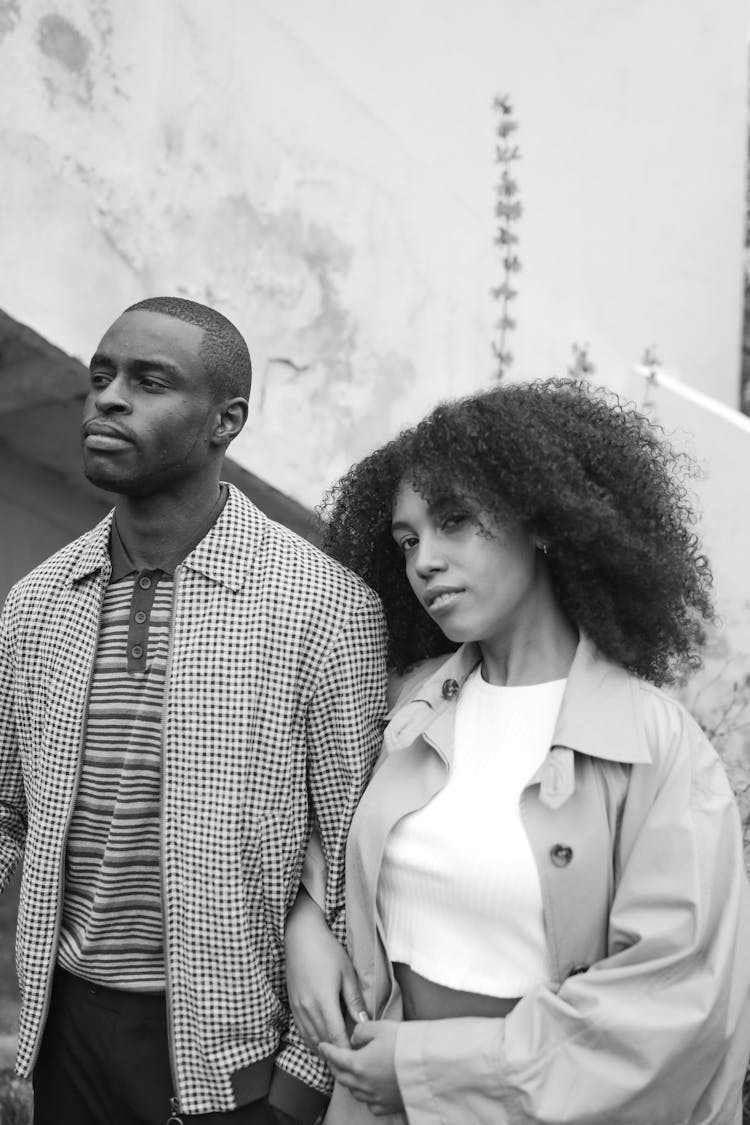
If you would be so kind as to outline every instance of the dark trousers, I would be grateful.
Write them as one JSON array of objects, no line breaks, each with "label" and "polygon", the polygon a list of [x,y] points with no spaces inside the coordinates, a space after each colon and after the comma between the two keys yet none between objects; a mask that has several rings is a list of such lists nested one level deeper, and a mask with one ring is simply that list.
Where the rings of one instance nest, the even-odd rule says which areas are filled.
[{"label": "dark trousers", "polygon": [[[51,1005],[33,1078],[35,1125],[165,1125],[170,1117],[170,1100],[174,1094],[168,1046],[166,1007],[163,994],[132,993],[96,986],[58,969],[55,975]],[[277,1125],[277,1118],[264,1099],[230,1112],[177,1116],[187,1125]]]}]

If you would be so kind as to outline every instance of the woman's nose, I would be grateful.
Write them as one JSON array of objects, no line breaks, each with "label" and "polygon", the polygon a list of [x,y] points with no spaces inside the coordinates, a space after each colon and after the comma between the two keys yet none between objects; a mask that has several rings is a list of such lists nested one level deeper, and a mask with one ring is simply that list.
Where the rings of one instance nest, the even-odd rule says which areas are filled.
[{"label": "woman's nose", "polygon": [[416,550],[414,564],[416,573],[424,579],[445,568],[445,562],[442,552],[438,549],[438,545],[433,538],[421,537]]}]

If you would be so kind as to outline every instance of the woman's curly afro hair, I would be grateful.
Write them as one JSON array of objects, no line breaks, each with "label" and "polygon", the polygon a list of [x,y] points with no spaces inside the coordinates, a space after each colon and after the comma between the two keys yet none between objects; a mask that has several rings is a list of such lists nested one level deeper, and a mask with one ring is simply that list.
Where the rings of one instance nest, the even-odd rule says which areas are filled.
[{"label": "woman's curly afro hair", "polygon": [[507,385],[439,406],[425,419],[358,463],[328,492],[320,508],[324,549],[362,577],[381,596],[388,626],[391,664],[399,672],[422,659],[455,649],[418,603],[407,581],[403,558],[390,533],[393,502],[402,480],[408,479],[431,507],[457,503],[480,516],[484,526],[519,521],[548,545],[547,560],[555,593],[567,617],[593,640],[602,653],[636,674],[659,684],[674,679],[678,668],[699,663],[697,651],[703,639],[703,621],[711,619],[711,572],[692,528],[695,517],[683,482],[693,463],[670,446],[657,426],[612,394],[577,381],[556,379]]}]

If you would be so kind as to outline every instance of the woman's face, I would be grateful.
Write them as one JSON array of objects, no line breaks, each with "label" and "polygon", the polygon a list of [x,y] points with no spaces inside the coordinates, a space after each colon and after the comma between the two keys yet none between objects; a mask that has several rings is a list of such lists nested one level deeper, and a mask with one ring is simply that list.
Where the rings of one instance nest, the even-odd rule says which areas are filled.
[{"label": "woman's face", "polygon": [[403,481],[394,500],[392,534],[404,557],[407,577],[418,600],[450,640],[459,643],[471,641],[490,646],[511,636],[523,623],[533,608],[539,576],[538,552],[532,534],[519,526],[498,527],[480,515],[456,508],[431,509],[408,481]]}]

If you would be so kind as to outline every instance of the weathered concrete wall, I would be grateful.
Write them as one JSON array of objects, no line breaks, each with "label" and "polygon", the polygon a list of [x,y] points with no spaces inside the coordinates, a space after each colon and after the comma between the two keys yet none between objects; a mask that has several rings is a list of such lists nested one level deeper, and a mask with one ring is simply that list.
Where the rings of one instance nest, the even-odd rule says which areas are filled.
[{"label": "weathered concrete wall", "polygon": [[493,94],[508,91],[520,120],[522,202],[519,329],[512,343],[518,371],[539,375],[565,370],[573,341],[588,342],[601,379],[617,386],[648,343],[697,385],[728,402],[737,401],[744,154],[744,5],[738,0],[578,0],[572,5],[550,0],[381,0],[213,0],[128,0],[0,0],[0,306],[73,355],[87,359],[104,328],[127,303],[154,292],[177,292],[215,304],[235,320],[250,340],[257,372],[251,424],[236,454],[255,473],[307,503],[314,503],[332,477],[439,398],[480,387],[492,378],[490,285],[497,280],[492,216]]},{"label": "weathered concrete wall", "polygon": [[745,562],[750,556],[750,419],[692,390],[683,379],[667,372],[657,372],[654,382],[644,378],[644,368],[639,368],[630,375],[629,397],[661,426],[674,445],[694,458],[698,472],[689,486],[701,518],[701,531],[712,566],[718,610],[727,633],[732,636],[732,648],[746,652],[750,662],[750,590]]},{"label": "weathered concrete wall", "polygon": [[750,871],[750,592],[747,561],[750,556],[750,419],[696,393],[670,373],[658,373],[653,383],[644,382],[643,372],[633,372],[629,385],[630,397],[659,423],[675,446],[694,456],[701,474],[690,485],[701,520],[701,536],[712,567],[717,624],[709,633],[704,669],[690,679],[680,695],[705,728],[727,764],[746,824],[746,857]]}]

